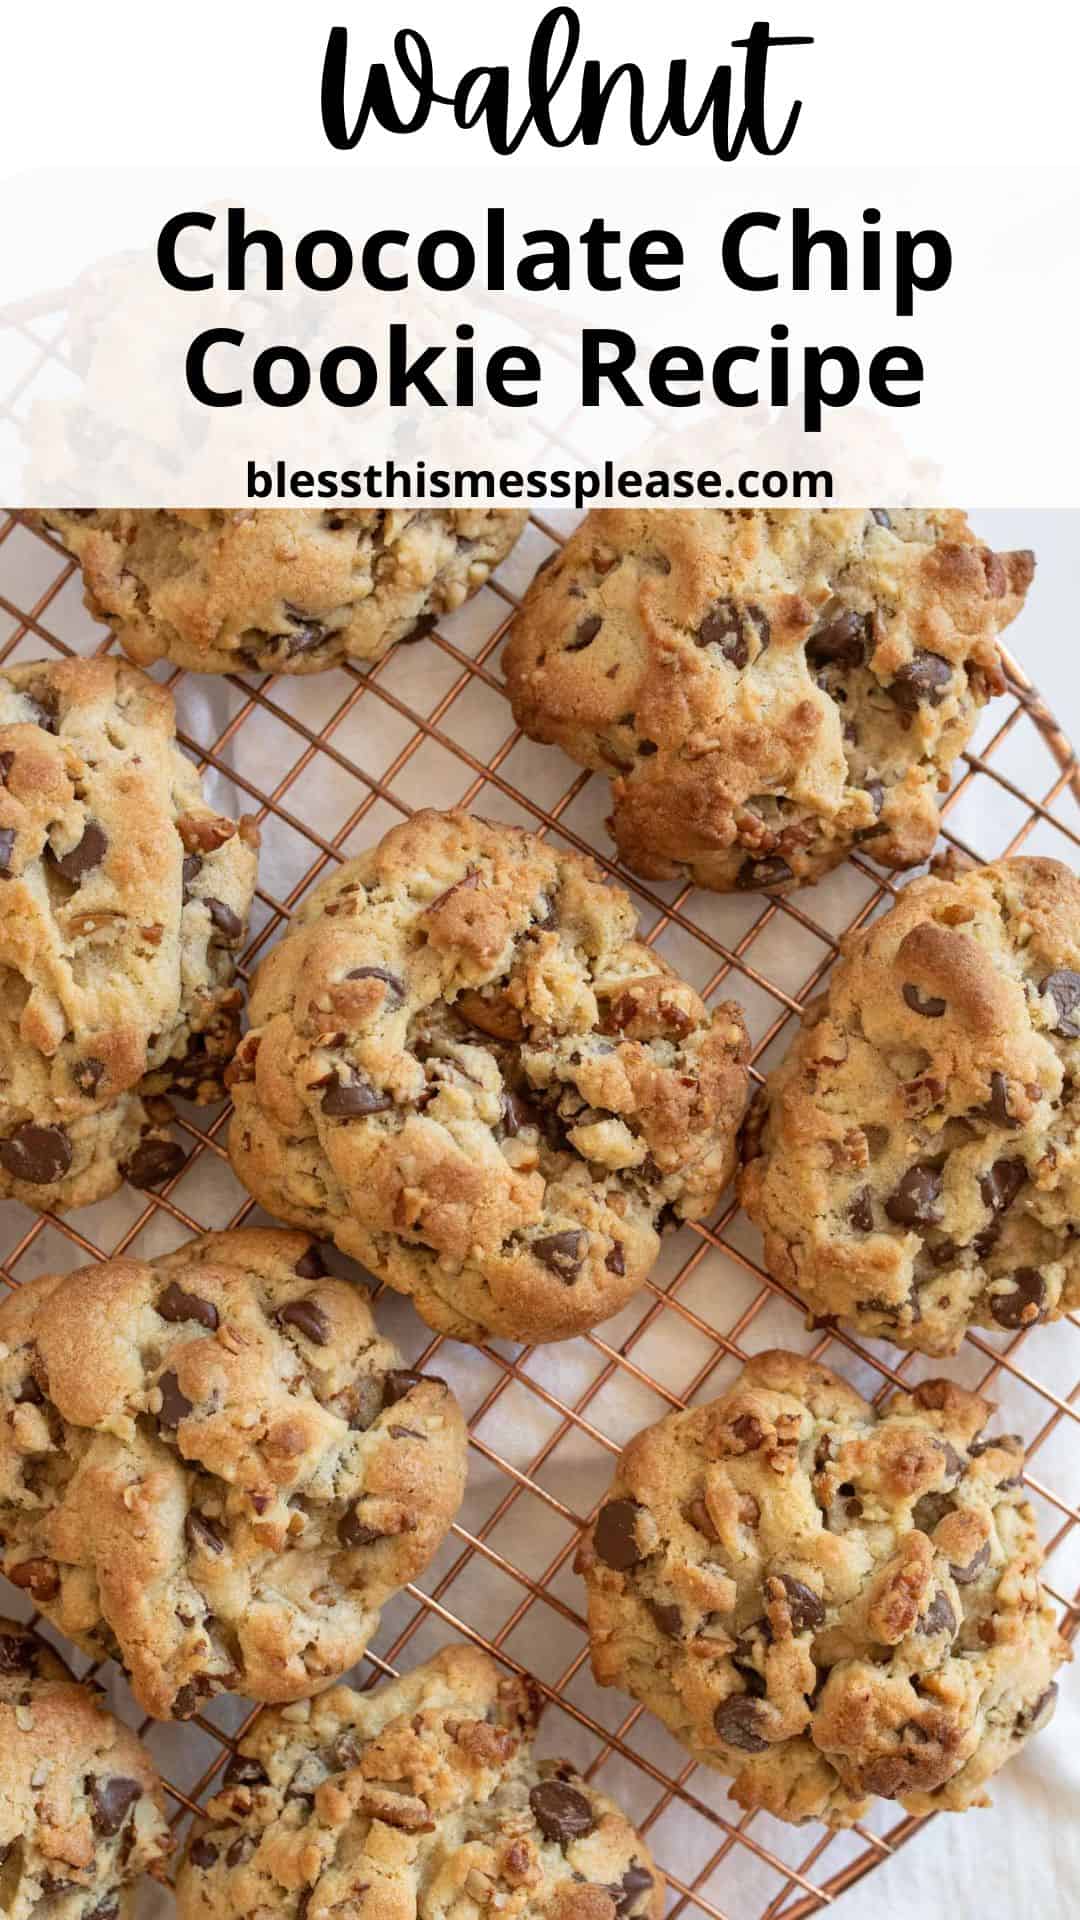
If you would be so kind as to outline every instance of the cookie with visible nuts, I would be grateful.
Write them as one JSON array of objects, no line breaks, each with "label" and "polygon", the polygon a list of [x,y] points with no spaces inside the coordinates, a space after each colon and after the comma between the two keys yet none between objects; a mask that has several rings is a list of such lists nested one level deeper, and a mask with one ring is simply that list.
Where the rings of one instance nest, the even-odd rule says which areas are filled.
[{"label": "cookie with visible nuts", "polygon": [[898,1392],[880,1413],[836,1375],[798,1355],[770,1351],[751,1358],[733,1387],[715,1402],[669,1415],[631,1442],[577,1558],[588,1588],[593,1670],[600,1684],[622,1686],[655,1713],[696,1759],[734,1777],[730,1791],[740,1805],[795,1822],[815,1818],[841,1828],[863,1818],[878,1795],[919,1814],[986,1804],[985,1784],[1053,1712],[1056,1669],[1069,1655],[1037,1576],[1042,1560],[1033,1513],[1020,1488],[1023,1447],[1017,1436],[983,1436],[991,1405],[946,1381],[924,1381],[911,1394]]},{"label": "cookie with visible nuts", "polygon": [[524,512],[485,508],[430,510],[332,508],[328,509],[166,510],[132,509],[43,510],[37,516],[81,563],[89,611],[113,627],[128,655],[143,666],[164,658],[197,672],[228,672],[247,667],[271,673],[308,674],[351,662],[376,662],[395,642],[419,638],[479,590],[519,537],[527,517]]},{"label": "cookie with visible nuts", "polygon": [[197,770],[177,747],[172,695],[125,663],[96,657],[8,666],[0,675],[0,1194],[40,1209],[60,1210],[103,1199],[127,1177],[135,1186],[154,1187],[180,1170],[185,1154],[168,1136],[169,1091],[206,1104],[222,1098],[222,1071],[238,1040],[240,999],[235,966],[255,885],[258,833],[254,820],[234,821],[215,812],[203,798]]},{"label": "cookie with visible nuts", "polygon": [[595,511],[534,581],[511,632],[503,661],[516,720],[532,738],[560,745],[576,761],[613,779],[611,831],[628,866],[653,879],[689,878],[707,888],[779,891],[818,879],[858,845],[887,867],[912,867],[928,857],[939,829],[938,796],[987,699],[1004,688],[997,636],[1019,612],[1035,566],[1030,553],[995,554],[977,541],[961,512],[939,510],[619,510]]},{"label": "cookie with visible nuts", "polygon": [[660,1224],[699,1217],[715,1205],[732,1172],[735,1135],[746,1097],[748,1043],[739,1009],[729,1002],[709,1010],[657,955],[636,941],[634,912],[625,892],[602,884],[592,864],[515,828],[423,811],[323,882],[305,900],[285,937],[260,968],[251,995],[251,1026],[229,1075],[235,1107],[229,1150],[238,1177],[270,1212],[328,1238],[408,1296],[431,1326],[458,1339],[556,1340],[583,1331],[619,1310],[645,1279],[658,1253]]},{"label": "cookie with visible nuts", "polygon": [[969,1325],[1015,1333],[1080,1307],[1080,881],[1055,860],[1016,858],[949,876],[911,882],[888,914],[844,941],[842,958],[783,1061],[769,1077],[747,1123],[740,1193],[747,1213],[763,1230],[767,1265],[819,1315],[832,1315],[901,1346],[937,1353],[953,1352]]},{"label": "cookie with visible nuts", "polygon": [[164,1791],[149,1755],[132,1733],[105,1710],[90,1688],[76,1683],[53,1649],[22,1625],[0,1619],[0,1897],[7,1920],[34,1920],[45,1912],[63,1914],[66,1920],[132,1920],[137,1878],[146,1871],[162,1878],[172,1839],[164,1815]]},{"label": "cookie with visible nuts", "polygon": [[320,1920],[358,1911],[424,1914],[488,1909],[509,1920],[540,1911],[554,1920],[661,1920],[664,1882],[647,1848],[615,1803],[563,1761],[535,1761],[530,1748],[538,1711],[534,1689],[470,1646],[451,1646],[407,1675],[363,1693],[342,1686],[301,1707],[263,1714],[242,1742],[190,1843],[176,1883],[180,1920],[247,1920],[251,1914]]},{"label": "cookie with visible nuts", "polygon": [[331,1684],[364,1653],[388,1597],[427,1566],[455,1515],[464,1489],[466,1440],[461,1412],[445,1382],[404,1369],[393,1345],[378,1335],[363,1289],[329,1276],[306,1235],[248,1229],[204,1236],[151,1263],[125,1258],[23,1284],[0,1308],[0,1567],[64,1633],[94,1657],[115,1656],[127,1669],[139,1704],[158,1717],[186,1717],[223,1689],[278,1702],[305,1696]]}]

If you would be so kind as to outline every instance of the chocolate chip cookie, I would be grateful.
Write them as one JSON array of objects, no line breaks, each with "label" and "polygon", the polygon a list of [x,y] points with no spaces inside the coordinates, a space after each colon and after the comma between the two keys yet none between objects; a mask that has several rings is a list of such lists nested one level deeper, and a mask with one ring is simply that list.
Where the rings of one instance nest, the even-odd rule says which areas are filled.
[{"label": "chocolate chip cookie", "polygon": [[0,673],[0,1194],[44,1210],[89,1204],[112,1192],[126,1175],[136,1186],[153,1186],[180,1170],[185,1154],[167,1135],[168,1090],[205,1104],[222,1098],[222,1071],[238,1040],[240,996],[234,973],[255,884],[257,827],[219,815],[203,798],[198,773],[176,744],[172,695],[126,664],[102,658],[11,666]]},{"label": "chocolate chip cookie", "polygon": [[164,658],[196,672],[227,672],[246,667],[272,673],[307,674],[350,662],[375,662],[396,642],[419,638],[478,591],[515,543],[528,516],[523,512],[494,509],[332,509],[164,510],[112,509],[46,510],[35,517],[60,537],[82,566],[88,608],[114,629],[127,654],[142,666]]},{"label": "chocolate chip cookie", "polygon": [[767,1264],[817,1315],[835,1315],[870,1334],[931,1353],[951,1352],[972,1324],[1015,1333],[1080,1305],[1080,881],[1057,861],[1019,857],[950,877],[927,877],[908,885],[888,915],[844,941],[844,955],[782,1063],[770,1076],[747,1125],[741,1196],[749,1216],[763,1229]]},{"label": "chocolate chip cookie", "polygon": [[729,1002],[710,1010],[658,957],[634,939],[635,915],[626,893],[603,885],[592,864],[522,831],[455,814],[420,813],[315,888],[252,985],[251,1026],[229,1075],[236,1108],[229,1148],[238,1177],[271,1212],[335,1242],[412,1301],[431,1327],[460,1339],[557,1340],[590,1328],[622,1306],[645,1279],[658,1254],[658,1227],[709,1212],[731,1176],[734,1138],[747,1091],[747,1040],[739,1009]]},{"label": "chocolate chip cookie", "polygon": [[897,1392],[880,1414],[835,1374],[797,1355],[771,1351],[754,1357],[724,1397],[665,1418],[632,1441],[578,1556],[588,1587],[593,1669],[599,1683],[623,1687],[653,1711],[698,1760],[732,1776],[735,1801],[793,1822],[814,1818],[842,1827],[865,1817],[875,1796],[896,1800],[914,1814],[986,1804],[985,1782],[1052,1716],[1056,1668],[1069,1655],[1037,1576],[1042,1560],[1032,1511],[1020,1488],[1023,1446],[1016,1436],[983,1436],[991,1405],[946,1381],[924,1381],[911,1393]]},{"label": "chocolate chip cookie", "polygon": [[387,1598],[428,1564],[451,1523],[464,1489],[466,1443],[461,1413],[445,1382],[404,1369],[392,1344],[379,1336],[362,1289],[325,1275],[318,1253],[303,1235],[253,1229],[203,1236],[151,1264],[127,1258],[26,1283],[0,1305],[0,1567],[66,1635],[94,1656],[112,1655],[127,1668],[139,1704],[157,1717],[187,1717],[222,1689],[280,1702],[311,1694],[336,1680],[366,1649]]},{"label": "chocolate chip cookie", "polygon": [[664,1883],[644,1843],[614,1803],[563,1761],[535,1761],[530,1747],[538,1711],[534,1689],[470,1646],[450,1647],[407,1675],[364,1693],[341,1687],[287,1713],[265,1712],[243,1741],[187,1850],[176,1887],[180,1920],[246,1920],[254,1914],[291,1920],[324,1920],[360,1912],[428,1915],[491,1909],[507,1920],[537,1912],[558,1920],[661,1920]]},{"label": "chocolate chip cookie", "polygon": [[0,1619],[0,1904],[7,1920],[36,1920],[47,1912],[72,1920],[133,1920],[135,1881],[146,1871],[163,1878],[163,1864],[171,1848],[161,1784],[150,1757],[135,1736],[102,1707],[91,1688],[77,1684],[53,1650],[23,1626]]},{"label": "chocolate chip cookie", "polygon": [[1004,687],[996,636],[1018,614],[1034,571],[1031,553],[994,554],[976,540],[962,514],[951,510],[632,510],[594,511],[533,584],[510,636],[504,663],[516,720],[532,738],[561,745],[573,759],[613,779],[612,833],[627,864],[652,879],[690,878],[705,888],[777,891],[814,881],[859,845],[886,867],[907,868],[927,858],[938,832],[938,798],[985,702]]}]

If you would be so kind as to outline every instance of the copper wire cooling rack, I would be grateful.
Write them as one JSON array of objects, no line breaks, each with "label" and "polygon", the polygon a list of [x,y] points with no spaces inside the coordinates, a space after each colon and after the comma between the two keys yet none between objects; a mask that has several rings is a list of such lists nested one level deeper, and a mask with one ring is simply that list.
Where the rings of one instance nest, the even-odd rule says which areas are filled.
[{"label": "copper wire cooling rack", "polygon": [[[1079,1622],[1080,1318],[1012,1338],[975,1332],[945,1367],[828,1328],[807,1332],[799,1306],[763,1271],[750,1227],[729,1199],[715,1219],[667,1239],[655,1278],[615,1323],[558,1349],[463,1348],[428,1335],[404,1301],[382,1292],[379,1315],[409,1355],[449,1377],[471,1417],[471,1486],[459,1523],[426,1578],[393,1603],[355,1682],[362,1685],[409,1666],[455,1636],[481,1644],[509,1667],[530,1667],[551,1701],[541,1738],[622,1799],[668,1873],[672,1916],[695,1909],[715,1920],[798,1920],[824,1906],[907,1843],[923,1823],[888,1807],[848,1834],[784,1826],[761,1814],[739,1814],[719,1777],[693,1764],[639,1707],[591,1682],[580,1588],[571,1570],[577,1536],[602,1494],[619,1448],[640,1424],[721,1389],[752,1350],[785,1343],[832,1364],[872,1397],[938,1371],[989,1393],[1029,1442],[1028,1484],[1048,1550],[1047,1581],[1069,1635]],[[805,1000],[819,989],[845,929],[866,922],[898,889],[861,856],[817,887],[782,901],[753,895],[722,900],[685,886],[651,887],[614,868],[603,823],[607,784],[517,734],[502,694],[497,658],[521,590],[560,532],[537,517],[495,581],[422,646],[398,649],[368,673],[345,669],[299,681],[249,675],[215,679],[162,672],[176,693],[183,743],[198,763],[215,804],[256,813],[263,826],[261,881],[243,972],[249,975],[314,879],[422,803],[454,804],[525,824],[595,856],[633,892],[647,940],[666,953],[707,997],[733,994],[746,1008],[758,1077],[788,1041]],[[1028,848],[1077,861],[1080,774],[1070,746],[1018,664],[1007,660],[1008,694],[990,708],[946,804],[944,846],[976,860]],[[134,1193],[60,1219],[0,1208],[4,1284],[124,1251],[155,1253],[193,1233],[259,1217],[228,1171],[223,1144],[228,1111],[182,1110],[176,1133],[191,1155],[184,1170],[159,1194]],[[61,549],[10,516],[0,519],[0,661],[107,650],[110,638],[82,610],[78,574]],[[95,1671],[116,1706],[143,1734],[167,1777],[175,1826],[206,1799],[253,1709],[222,1699],[182,1728],[142,1721],[121,1677],[106,1666]],[[0,1584],[0,1610],[20,1611],[21,1597]]]}]

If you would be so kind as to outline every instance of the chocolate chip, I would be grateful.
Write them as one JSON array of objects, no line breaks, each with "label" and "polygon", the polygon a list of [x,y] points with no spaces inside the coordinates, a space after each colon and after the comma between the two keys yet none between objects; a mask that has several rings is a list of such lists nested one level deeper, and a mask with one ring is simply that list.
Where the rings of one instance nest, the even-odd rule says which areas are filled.
[{"label": "chocolate chip", "polygon": [[0,1166],[13,1178],[34,1185],[48,1185],[58,1180],[71,1168],[72,1152],[68,1136],[62,1128],[25,1122],[7,1139],[0,1142]]},{"label": "chocolate chip", "polygon": [[683,1617],[679,1605],[651,1601],[645,1601],[650,1614],[660,1631],[668,1637],[675,1639],[681,1638],[683,1626]]},{"label": "chocolate chip", "polygon": [[234,1869],[245,1863],[255,1851],[256,1841],[252,1835],[243,1835],[230,1845],[225,1856],[226,1866]]},{"label": "chocolate chip", "polygon": [[0,1677],[23,1673],[35,1673],[37,1664],[37,1649],[33,1638],[0,1633]]},{"label": "chocolate chip", "polygon": [[579,1230],[565,1230],[533,1240],[530,1244],[531,1251],[538,1260],[568,1284],[575,1280],[584,1261],[588,1246],[587,1234]]},{"label": "chocolate chip", "polygon": [[148,1139],[140,1144],[123,1170],[130,1184],[141,1189],[153,1188],[176,1176],[185,1164],[186,1157],[182,1148],[176,1143],[168,1140]]},{"label": "chocolate chip", "polygon": [[1034,1324],[1045,1315],[1046,1287],[1042,1275],[1034,1268],[1019,1268],[1011,1275],[1012,1291],[1006,1293],[991,1292],[989,1296],[989,1308],[994,1321],[1005,1329],[1012,1331]]},{"label": "chocolate chip", "polygon": [[76,1063],[72,1070],[72,1077],[75,1085],[79,1092],[88,1098],[94,1097],[105,1073],[105,1063],[97,1059],[89,1057]]},{"label": "chocolate chip", "polygon": [[408,1369],[394,1369],[386,1371],[383,1381],[383,1407],[395,1405],[426,1378],[422,1373]]},{"label": "chocolate chip", "polygon": [[731,1694],[716,1707],[713,1718],[716,1732],[723,1743],[745,1752],[756,1753],[764,1751],[769,1743],[761,1734],[762,1718],[758,1703],[747,1694]]},{"label": "chocolate chip", "polygon": [[219,1313],[212,1303],[183,1289],[176,1281],[172,1281],[158,1299],[156,1309],[161,1318],[173,1324],[191,1320],[195,1321],[210,1331],[216,1330],[219,1324]]},{"label": "chocolate chip", "polygon": [[825,1620],[825,1607],[818,1595],[800,1580],[781,1574],[780,1578],[786,1593],[791,1624],[796,1632],[808,1629],[815,1630],[823,1625]]},{"label": "chocolate chip", "polygon": [[138,1781],[120,1776],[101,1777],[90,1775],[87,1782],[92,1806],[92,1823],[96,1831],[109,1837],[118,1833],[131,1808],[142,1796],[142,1787]]},{"label": "chocolate chip", "polygon": [[95,869],[101,864],[109,845],[107,834],[96,822],[88,822],[80,841],[74,849],[62,856],[53,855],[56,867],[68,881],[77,886],[87,874]]},{"label": "chocolate chip", "polygon": [[327,629],[317,622],[310,621],[295,628],[288,634],[286,648],[288,657],[293,658],[314,650],[327,638]]},{"label": "chocolate chip", "polygon": [[929,651],[917,650],[910,663],[900,668],[885,691],[893,702],[904,711],[913,714],[924,704],[938,706],[944,698],[944,689],[952,677],[952,667],[950,662]]},{"label": "chocolate chip", "polygon": [[892,520],[888,511],[884,509],[875,508],[871,510],[872,517],[877,524],[887,529],[892,529]]},{"label": "chocolate chip", "polygon": [[979,1116],[984,1117],[1002,1128],[1015,1128],[1020,1123],[1010,1114],[1008,1102],[1008,1082],[1004,1074],[999,1071],[993,1071],[990,1076],[990,1098],[985,1106],[974,1110]]},{"label": "chocolate chip", "polygon": [[44,1405],[45,1397],[35,1380],[30,1376],[22,1384],[15,1395],[15,1404],[25,1404]]},{"label": "chocolate chip", "polygon": [[207,908],[212,924],[221,934],[227,943],[237,942],[241,938],[243,930],[243,921],[233,910],[216,897],[203,896],[203,903]]},{"label": "chocolate chip", "polygon": [[340,1543],[347,1548],[357,1548],[365,1546],[385,1537],[380,1531],[365,1524],[361,1519],[357,1507],[351,1506],[337,1524],[337,1536]]},{"label": "chocolate chip", "polygon": [[1013,1202],[1027,1181],[1027,1170],[1025,1162],[1018,1158],[997,1160],[986,1173],[980,1177],[979,1186],[984,1204],[996,1214],[1006,1211]]},{"label": "chocolate chip", "polygon": [[9,869],[16,838],[16,831],[12,828],[2,828],[0,832],[0,876],[9,877]]},{"label": "chocolate chip", "polygon": [[874,1223],[873,1216],[872,1195],[869,1187],[863,1187],[855,1193],[848,1206],[848,1220],[857,1231],[867,1233],[873,1230]]},{"label": "chocolate chip", "polygon": [[895,1223],[909,1227],[937,1224],[941,1216],[938,1204],[942,1188],[942,1173],[930,1165],[917,1164],[904,1174],[893,1193],[884,1202],[886,1215]]},{"label": "chocolate chip", "polygon": [[586,649],[593,641],[601,629],[603,619],[597,615],[589,615],[582,619],[577,626],[573,640],[568,642],[564,650],[567,653],[575,653]]},{"label": "chocolate chip", "polygon": [[1036,1731],[1040,1731],[1049,1721],[1054,1711],[1059,1690],[1056,1682],[1052,1682],[1036,1699],[1031,1705],[1023,1709],[1016,1719],[1015,1732],[1020,1737],[1026,1738]]},{"label": "chocolate chip", "polygon": [[951,1636],[955,1633],[957,1624],[954,1612],[947,1594],[943,1589],[938,1589],[930,1605],[918,1623],[918,1631],[927,1636],[945,1631]]},{"label": "chocolate chip", "polygon": [[[630,1914],[640,1895],[654,1886],[654,1880],[652,1874],[638,1863],[633,1863],[621,1878],[621,1897],[616,1897],[616,1914],[623,1920]],[[612,1892],[614,1898],[617,1890],[613,1888]]]},{"label": "chocolate chip", "polygon": [[281,1324],[294,1327],[315,1345],[324,1346],[329,1342],[332,1330],[331,1321],[314,1300],[302,1298],[289,1303],[279,1312],[278,1319]]},{"label": "chocolate chip", "polygon": [[872,616],[860,614],[851,609],[842,609],[813,631],[806,644],[806,659],[811,669],[822,669],[834,665],[846,670],[856,668],[864,663],[872,622]]},{"label": "chocolate chip", "polygon": [[771,634],[770,624],[763,610],[752,602],[742,607],[729,598],[716,601],[703,620],[696,635],[699,646],[717,645],[725,659],[741,671],[747,664],[749,657],[749,642],[747,628],[756,633],[759,643],[759,654],[769,645]]},{"label": "chocolate chip", "polygon": [[980,1572],[988,1564],[990,1556],[990,1545],[988,1541],[980,1547],[966,1566],[959,1566],[950,1562],[950,1572],[957,1585],[965,1585],[973,1583]]},{"label": "chocolate chip", "polygon": [[162,1397],[162,1405],[159,1417],[160,1424],[165,1427],[174,1429],[193,1411],[193,1404],[181,1391],[176,1373],[170,1370],[160,1376],[157,1384]]},{"label": "chocolate chip", "polygon": [[310,1278],[322,1277],[327,1271],[319,1249],[315,1246],[310,1246],[296,1263],[293,1270],[297,1277]]},{"label": "chocolate chip", "polygon": [[1058,1014],[1053,1030],[1066,1038],[1080,1037],[1080,973],[1067,969],[1053,971],[1041,983],[1039,990],[1040,996],[1050,995]]},{"label": "chocolate chip", "polygon": [[406,985],[399,976],[388,970],[377,966],[364,966],[349,971],[344,977],[349,980],[369,978],[381,980],[389,989],[389,994],[383,997],[388,1001],[392,995],[401,1006],[406,998]]},{"label": "chocolate chip", "polygon": [[186,856],[182,863],[182,884],[183,896],[185,900],[189,897],[189,891],[192,883],[201,871],[204,863],[201,855],[194,853]]},{"label": "chocolate chip", "polygon": [[433,612],[428,612],[417,617],[412,626],[402,638],[400,644],[408,644],[427,636],[434,630],[438,622],[438,615]]},{"label": "chocolate chip", "polygon": [[943,1016],[946,1010],[946,1000],[936,996],[924,996],[916,985],[907,982],[902,989],[902,996],[908,1007],[917,1014],[925,1018],[935,1019]]},{"label": "chocolate chip", "polygon": [[596,1553],[605,1564],[614,1569],[624,1571],[639,1563],[644,1557],[636,1539],[637,1517],[642,1508],[632,1499],[624,1498],[608,1502],[600,1509],[595,1525],[593,1542]]},{"label": "chocolate chip", "polygon": [[189,1857],[192,1864],[201,1870],[206,1871],[214,1865],[218,1858],[218,1848],[207,1837],[201,1836],[191,1843],[189,1851]]},{"label": "chocolate chip", "polygon": [[742,890],[767,890],[784,884],[793,879],[793,872],[787,861],[778,856],[759,859],[749,858],[742,863],[736,877],[736,887]]},{"label": "chocolate chip", "polygon": [[217,1555],[223,1551],[225,1542],[223,1534],[214,1523],[196,1511],[191,1511],[185,1519],[185,1533],[189,1546],[196,1551],[202,1551]]},{"label": "chocolate chip", "polygon": [[268,1776],[258,1760],[236,1753],[228,1763],[223,1778],[224,1785],[229,1786],[241,1785],[251,1787],[268,1784]]},{"label": "chocolate chip", "polygon": [[545,1838],[565,1848],[570,1842],[591,1833],[597,1824],[590,1800],[578,1789],[556,1780],[547,1780],[531,1788],[529,1799],[533,1814]]},{"label": "chocolate chip", "polygon": [[334,1118],[359,1117],[390,1110],[395,1106],[392,1096],[375,1088],[369,1081],[350,1069],[351,1076],[347,1081],[335,1080],[325,1091],[321,1105],[323,1115]]},{"label": "chocolate chip", "polygon": [[605,1258],[605,1269],[618,1276],[624,1276],[626,1271],[623,1243],[615,1241]]}]

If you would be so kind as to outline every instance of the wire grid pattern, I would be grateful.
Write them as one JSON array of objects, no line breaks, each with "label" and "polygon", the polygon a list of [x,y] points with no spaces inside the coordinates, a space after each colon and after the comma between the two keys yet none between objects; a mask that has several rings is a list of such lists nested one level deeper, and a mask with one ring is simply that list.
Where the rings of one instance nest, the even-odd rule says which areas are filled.
[{"label": "wire grid pattern", "polygon": [[[734,1808],[721,1778],[694,1764],[640,1707],[591,1683],[581,1589],[570,1573],[578,1534],[600,1501],[620,1447],[646,1421],[722,1390],[752,1350],[785,1343],[837,1367],[873,1398],[942,1370],[1002,1402],[1029,1442],[1028,1482],[1048,1551],[1047,1582],[1069,1636],[1080,1618],[1076,1421],[1080,1420],[1080,1327],[1075,1318],[1053,1334],[971,1334],[956,1361],[942,1365],[826,1327],[807,1331],[799,1304],[762,1270],[756,1240],[730,1196],[715,1219],[667,1238],[654,1278],[617,1321],[559,1349],[465,1348],[429,1335],[402,1300],[378,1288],[380,1319],[416,1363],[447,1376],[470,1415],[471,1485],[458,1525],[423,1581],[393,1601],[355,1681],[364,1685],[409,1666],[458,1635],[485,1647],[510,1668],[531,1668],[551,1702],[542,1739],[623,1801],[668,1873],[670,1915],[696,1910],[715,1920],[795,1920],[824,1906],[908,1841],[923,1823],[884,1805],[850,1834],[794,1827]],[[673,959],[707,998],[732,992],[748,1013],[757,1079],[787,1043],[805,1001],[820,989],[843,933],[888,905],[898,886],[859,855],[815,889],[784,899],[711,897],[687,886],[649,887],[605,858],[606,784],[514,730],[498,678],[498,654],[525,582],[571,520],[533,518],[520,546],[481,595],[419,647],[399,648],[368,672],[346,669],[298,681],[250,674],[213,681],[162,669],[177,698],[182,738],[214,803],[258,814],[265,848],[250,940],[241,965],[246,979],[319,875],[430,799],[521,822],[590,854],[632,891],[647,940]],[[945,845],[977,859],[1030,847],[1076,860],[1080,776],[1069,746],[1017,664],[1008,661],[1009,695],[993,706],[945,804]],[[157,1194],[134,1193],[60,1219],[3,1207],[2,1281],[132,1250],[150,1256],[194,1233],[262,1218],[228,1171],[223,1142],[229,1111],[179,1107],[176,1132],[191,1156],[182,1172]],[[109,649],[109,637],[82,612],[76,568],[59,546],[10,515],[0,518],[0,661]],[[102,1669],[117,1707],[144,1734],[167,1778],[175,1827],[206,1798],[255,1710],[223,1697],[182,1729],[144,1721],[115,1670]],[[26,1611],[12,1589],[1,1590],[0,1610]]]}]

